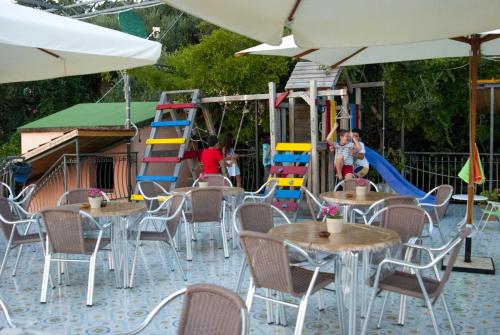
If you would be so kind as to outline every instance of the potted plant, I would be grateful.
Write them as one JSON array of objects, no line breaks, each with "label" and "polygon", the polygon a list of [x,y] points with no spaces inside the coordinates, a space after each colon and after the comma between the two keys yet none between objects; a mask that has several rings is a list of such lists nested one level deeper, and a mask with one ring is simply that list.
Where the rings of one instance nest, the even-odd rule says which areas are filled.
[{"label": "potted plant", "polygon": [[200,188],[208,187],[208,181],[204,173],[201,173],[199,177],[198,184]]},{"label": "potted plant", "polygon": [[343,223],[343,219],[340,207],[337,205],[329,205],[327,206],[322,208],[322,215],[325,219],[326,216],[327,230],[330,234],[340,233],[342,231]]},{"label": "potted plant", "polygon": [[361,178],[359,178],[355,180],[356,188],[356,195],[361,197],[366,195],[369,190],[369,181],[365,179]]},{"label": "potted plant", "polygon": [[96,188],[90,188],[88,192],[88,200],[91,208],[95,209],[101,207],[102,198],[101,196],[103,192],[100,189]]}]

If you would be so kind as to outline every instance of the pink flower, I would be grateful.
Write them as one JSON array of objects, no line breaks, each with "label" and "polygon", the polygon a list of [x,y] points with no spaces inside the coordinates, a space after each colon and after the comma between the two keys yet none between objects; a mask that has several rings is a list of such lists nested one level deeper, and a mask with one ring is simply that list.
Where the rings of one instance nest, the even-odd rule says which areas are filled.
[{"label": "pink flower", "polygon": [[201,181],[205,181],[206,177],[205,173],[202,172],[199,176],[199,180]]},{"label": "pink flower", "polygon": [[342,213],[341,215],[340,207],[337,205],[329,205],[327,206],[322,208],[322,209],[321,213],[323,217],[336,218],[342,218]]},{"label": "pink flower", "polygon": [[99,197],[101,196],[103,192],[100,189],[96,188],[90,188],[88,192],[88,197],[94,198]]},{"label": "pink flower", "polygon": [[359,178],[355,180],[355,184],[358,186],[366,186],[370,183],[369,182],[367,179]]}]

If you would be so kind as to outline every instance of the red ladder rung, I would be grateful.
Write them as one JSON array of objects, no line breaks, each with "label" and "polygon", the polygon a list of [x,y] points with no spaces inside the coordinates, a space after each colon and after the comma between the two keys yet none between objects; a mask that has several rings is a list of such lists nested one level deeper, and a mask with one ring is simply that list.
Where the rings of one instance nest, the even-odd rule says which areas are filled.
[{"label": "red ladder rung", "polygon": [[276,174],[281,176],[292,175],[305,175],[307,171],[307,167],[305,166],[272,166],[271,169],[270,173],[272,174]]},{"label": "red ladder rung", "polygon": [[177,109],[185,109],[194,108],[197,106],[193,103],[176,103],[174,104],[160,104],[156,106],[156,110]]},{"label": "red ladder rung", "polygon": [[183,159],[199,159],[201,155],[201,151],[186,151],[184,154]]},{"label": "red ladder rung", "polygon": [[177,163],[181,160],[177,157],[144,157],[142,160],[142,162],[153,163]]},{"label": "red ladder rung", "polygon": [[297,202],[291,201],[280,202],[278,201],[279,202],[275,202],[271,203],[276,207],[283,211],[296,211],[298,206]]}]

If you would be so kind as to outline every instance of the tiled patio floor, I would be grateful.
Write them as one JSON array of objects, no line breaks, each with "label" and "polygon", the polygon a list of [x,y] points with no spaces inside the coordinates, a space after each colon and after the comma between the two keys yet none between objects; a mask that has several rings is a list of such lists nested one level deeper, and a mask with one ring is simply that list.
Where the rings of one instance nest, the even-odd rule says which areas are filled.
[{"label": "tiled patio floor", "polygon": [[[150,310],[164,297],[188,284],[204,282],[217,284],[233,289],[242,256],[240,251],[232,252],[230,259],[224,259],[222,249],[216,249],[207,238],[206,230],[195,245],[193,262],[186,262],[184,249],[181,254],[181,261],[187,271],[188,283],[184,282],[177,271],[171,272],[158,255],[154,244],[145,244],[139,255],[134,288],[125,290],[115,288],[113,274],[106,269],[107,263],[104,254],[98,259],[93,307],[85,307],[87,276],[87,264],[71,264],[71,286],[61,286],[49,291],[47,304],[41,305],[39,301],[43,264],[43,259],[40,248],[28,249],[16,277],[10,277],[15,253],[11,257],[0,285],[0,295],[9,307],[15,323],[26,328],[50,331],[55,334],[110,334],[132,328],[139,324]],[[500,282],[496,276],[460,273],[454,272],[446,288],[446,295],[451,308],[458,334],[500,334]],[[425,308],[411,298],[407,307],[407,324],[403,327],[396,325],[399,300],[390,298],[380,331],[376,329],[376,320],[382,299],[378,299],[370,326],[371,334],[429,334],[433,332],[429,316]],[[311,298],[303,334],[339,334],[337,311],[333,292],[324,292],[326,309],[320,313],[317,308],[316,298]],[[251,313],[251,334],[293,334],[296,311],[288,310],[288,327],[267,325],[263,302],[256,300]],[[143,334],[175,334],[180,308],[180,301],[163,310],[149,327],[145,330]],[[490,255],[500,265],[500,249],[497,239],[500,230],[496,222],[487,228],[480,251],[475,248],[475,253]],[[456,224],[464,215],[465,205],[451,205],[448,211],[448,216],[444,223],[445,232],[450,235],[456,231]],[[447,322],[441,305],[437,303],[437,319],[443,335],[449,333]],[[433,241],[439,243],[436,231]],[[6,243],[2,242],[1,248],[2,252]],[[5,323],[1,316],[0,325]]]}]

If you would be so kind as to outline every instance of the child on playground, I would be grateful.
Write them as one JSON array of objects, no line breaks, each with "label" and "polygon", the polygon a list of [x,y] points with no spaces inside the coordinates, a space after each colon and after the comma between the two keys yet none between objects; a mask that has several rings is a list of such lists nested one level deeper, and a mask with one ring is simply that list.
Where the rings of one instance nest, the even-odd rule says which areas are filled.
[{"label": "child on playground", "polygon": [[365,150],[365,146],[362,140],[362,131],[358,128],[354,128],[352,131],[352,137],[353,141],[357,141],[360,147],[360,150],[353,150],[354,164],[354,173],[356,177],[361,178],[365,177],[368,173],[369,169],[369,163],[365,156],[366,151]]},{"label": "child on playground", "polygon": [[201,154],[200,161],[202,165],[202,174],[220,174],[222,170],[220,169],[225,167],[224,158],[218,146],[218,138],[214,135],[210,135],[207,140],[208,144],[208,148],[204,148]]},{"label": "child on playground", "polygon": [[354,178],[354,158],[353,154],[357,151],[361,150],[358,140],[351,137],[349,132],[344,129],[339,129],[339,138],[338,142],[333,139],[333,136],[338,126],[337,122],[328,135],[326,139],[331,148],[335,153],[335,163],[336,175],[339,180],[348,179]]},{"label": "child on playground", "polygon": [[236,186],[241,188],[241,176],[240,169],[237,162],[238,156],[235,152],[234,144],[233,140],[231,136],[227,136],[225,140],[224,145],[222,149],[223,156],[225,157],[225,161],[228,174],[231,178],[236,180]]}]

